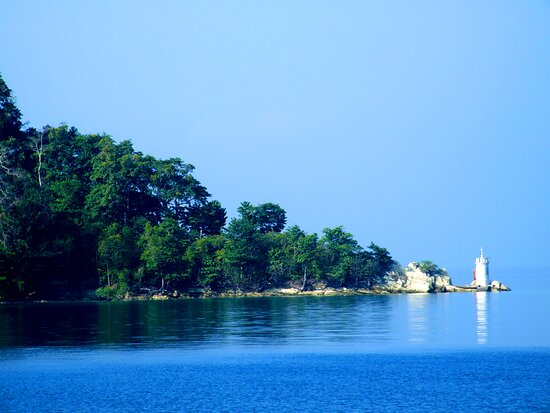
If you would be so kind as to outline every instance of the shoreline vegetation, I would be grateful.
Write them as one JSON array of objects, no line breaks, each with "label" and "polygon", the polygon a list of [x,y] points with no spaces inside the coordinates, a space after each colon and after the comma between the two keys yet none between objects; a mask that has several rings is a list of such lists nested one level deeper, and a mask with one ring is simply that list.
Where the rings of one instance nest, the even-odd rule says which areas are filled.
[{"label": "shoreline vegetation", "polygon": [[[214,291],[209,288],[191,288],[184,290],[175,290],[147,288],[141,288],[126,292],[124,296],[110,297],[99,297],[96,290],[85,291],[82,296],[71,296],[59,297],[55,300],[25,300],[18,303],[63,302],[78,301],[82,302],[103,301],[155,301],[193,299],[224,298],[243,298],[323,296],[366,295],[422,294],[462,293],[511,291],[511,289],[498,281],[493,281],[488,287],[479,287],[472,285],[459,286],[452,284],[451,279],[445,272],[438,275],[423,272],[423,264],[414,262],[399,271],[392,271],[376,281],[370,288],[364,288],[330,287],[322,283],[313,286],[305,291],[298,285],[258,290],[234,290]],[[0,301],[0,304],[15,303],[12,301]]]},{"label": "shoreline vegetation", "polygon": [[[206,298],[268,297],[317,296],[366,295],[415,294],[439,293],[474,292],[489,292],[512,291],[509,287],[497,281],[493,281],[489,287],[479,287],[472,285],[460,286],[452,284],[451,278],[443,268],[434,271],[435,265],[431,264],[411,262],[406,268],[400,268],[386,273],[383,277],[377,278],[369,288],[363,287],[350,288],[346,287],[334,288],[322,283],[314,285],[309,289],[304,290],[298,285],[290,285],[285,287],[271,288],[259,291],[248,291],[236,290],[214,291],[208,288],[194,288],[183,291],[174,290],[168,291],[145,289],[128,293],[119,299],[123,301],[183,299]],[[94,298],[93,292],[89,298]]]},{"label": "shoreline vegetation", "polygon": [[[320,234],[304,232],[298,225],[288,227],[285,209],[275,203],[267,202],[256,205],[242,201],[237,216],[227,222],[226,210],[192,174],[194,167],[179,158],[159,159],[135,150],[128,139],[118,143],[106,134],[81,134],[76,128],[63,125],[57,127],[45,126],[40,130],[25,126],[10,90],[0,75],[0,302],[55,300],[86,297],[92,289],[97,299],[114,300],[140,296],[141,291],[199,291],[220,296],[232,291],[250,291],[249,295],[278,291],[291,295],[322,291],[324,295],[337,291],[436,292],[451,283],[446,271],[428,260],[403,268],[391,256],[388,250],[372,242],[365,249],[341,226],[323,229]],[[420,278],[410,276],[411,271],[423,274]]]},{"label": "shoreline vegetation", "polygon": [[135,292],[127,292],[124,296],[108,299],[98,297],[95,290],[91,290],[78,297],[59,297],[49,300],[35,300],[29,299],[22,301],[0,301],[0,305],[5,304],[37,303],[52,302],[76,302],[113,301],[117,302],[140,301],[159,301],[170,300],[226,298],[247,298],[280,297],[330,296],[373,295],[418,294],[470,293],[485,291],[483,292],[511,291],[511,289],[503,284],[498,287],[492,287],[480,288],[472,285],[464,286],[458,286],[452,285],[444,290],[436,291],[397,290],[381,286],[376,288],[333,288],[329,287],[303,291],[296,287],[276,288],[260,291],[250,291],[230,290],[218,292],[207,289],[196,288],[183,291],[173,290],[162,290],[145,289]]},{"label": "shoreline vegetation", "polygon": [[[299,288],[279,288],[263,291],[250,291],[246,292],[240,291],[227,291],[219,293],[206,290],[199,290],[195,289],[181,292],[176,290],[172,291],[152,291],[135,294],[129,294],[117,301],[136,301],[159,300],[188,299],[217,298],[266,297],[289,297],[312,296],[332,296],[355,295],[381,295],[404,294],[433,294],[431,292],[407,291],[394,291],[382,288],[373,289],[359,288],[327,288],[302,291]],[[481,290],[474,286],[454,286],[446,291],[433,292],[438,293],[476,292],[481,291],[511,291],[507,288],[490,290],[486,289]]]}]

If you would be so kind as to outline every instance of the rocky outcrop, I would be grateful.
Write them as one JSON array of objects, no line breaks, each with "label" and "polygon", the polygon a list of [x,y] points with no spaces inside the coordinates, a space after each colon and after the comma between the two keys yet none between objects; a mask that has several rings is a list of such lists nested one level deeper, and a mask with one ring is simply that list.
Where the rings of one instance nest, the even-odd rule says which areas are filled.
[{"label": "rocky outcrop", "polygon": [[469,287],[459,287],[462,288],[468,288],[472,289],[476,291],[511,291],[511,289],[497,280],[495,280],[490,283],[490,285],[484,286],[476,286],[475,280],[474,282],[473,280]]},{"label": "rocky outcrop", "polygon": [[511,291],[511,289],[507,286],[496,280],[494,281],[492,281],[490,286],[492,291]]},{"label": "rocky outcrop", "polygon": [[451,279],[446,270],[437,268],[435,272],[429,272],[423,271],[422,263],[412,262],[405,268],[401,268],[388,273],[382,277],[373,285],[372,290],[379,293],[429,293],[452,292],[501,291],[512,291],[509,287],[496,280],[486,287],[478,287],[474,285],[464,286],[459,286],[453,285]]},{"label": "rocky outcrop", "polygon": [[427,293],[452,291],[452,284],[451,279],[446,270],[440,269],[434,274],[432,274],[422,271],[420,264],[412,261],[405,269],[392,271],[388,273],[383,277],[374,285],[373,289],[383,292],[394,293]]}]

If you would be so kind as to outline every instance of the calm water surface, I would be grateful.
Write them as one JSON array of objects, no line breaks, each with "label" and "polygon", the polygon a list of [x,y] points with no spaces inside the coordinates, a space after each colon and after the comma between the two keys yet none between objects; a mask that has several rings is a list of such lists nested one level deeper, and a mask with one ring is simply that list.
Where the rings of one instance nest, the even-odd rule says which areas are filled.
[{"label": "calm water surface", "polygon": [[52,303],[0,306],[0,411],[148,411],[389,411],[395,410],[422,411],[474,410],[483,411],[550,411],[550,350],[548,269],[527,271],[509,270],[503,278],[514,290],[509,293],[426,294],[375,296],[203,299],[155,302],[97,303]]}]

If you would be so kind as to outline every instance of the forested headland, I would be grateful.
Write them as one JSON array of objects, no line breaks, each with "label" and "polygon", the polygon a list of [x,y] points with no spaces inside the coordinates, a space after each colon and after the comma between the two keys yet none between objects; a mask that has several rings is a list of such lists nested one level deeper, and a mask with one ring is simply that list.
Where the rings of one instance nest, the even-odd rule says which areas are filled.
[{"label": "forested headland", "polygon": [[307,234],[297,226],[286,227],[286,213],[282,207],[274,203],[252,204],[244,201],[240,206],[237,217],[227,222],[225,209],[193,175],[194,167],[178,158],[158,159],[135,150],[128,139],[118,143],[106,134],[82,134],[74,127],[66,126],[35,128],[25,126],[11,91],[0,75],[0,301],[75,298],[81,297],[85,291],[96,290],[99,298],[117,298],[146,289],[164,290],[204,288],[215,292],[232,291],[262,291],[269,288],[293,286],[304,291],[320,286],[369,288],[376,278],[397,265],[386,249],[372,243],[365,249],[343,227],[325,228],[321,234]]}]

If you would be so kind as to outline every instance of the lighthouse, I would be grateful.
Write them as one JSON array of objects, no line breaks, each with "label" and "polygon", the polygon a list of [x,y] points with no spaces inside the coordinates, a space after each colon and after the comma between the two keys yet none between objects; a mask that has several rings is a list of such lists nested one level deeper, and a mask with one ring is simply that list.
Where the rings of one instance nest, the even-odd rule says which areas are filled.
[{"label": "lighthouse", "polygon": [[481,253],[479,258],[476,258],[475,262],[474,283],[479,287],[485,287],[489,285],[489,262],[488,258],[484,256],[483,252],[483,248],[481,248]]}]

